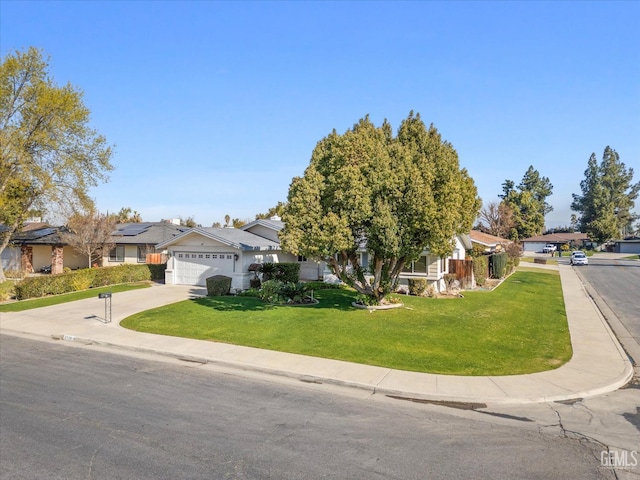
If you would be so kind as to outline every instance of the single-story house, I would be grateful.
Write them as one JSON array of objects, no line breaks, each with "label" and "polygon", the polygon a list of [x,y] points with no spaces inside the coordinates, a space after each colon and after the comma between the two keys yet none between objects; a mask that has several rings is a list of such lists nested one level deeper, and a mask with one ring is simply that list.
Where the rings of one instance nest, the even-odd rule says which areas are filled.
[{"label": "single-story house", "polygon": [[140,223],[125,223],[117,224],[115,230],[111,236],[111,241],[116,245],[103,257],[102,266],[112,266],[127,263],[165,263],[167,259],[166,252],[157,252],[156,245],[167,241],[189,229],[190,228],[167,222],[144,222]]},{"label": "single-story house", "polygon": [[[206,278],[215,275],[224,275],[232,278],[231,289],[236,290],[248,289],[254,273],[248,269],[252,264],[292,262],[300,263],[300,280],[316,280],[335,281],[325,262],[319,262],[300,256],[296,256],[281,250],[278,232],[284,227],[284,223],[277,217],[252,221],[238,229],[230,228],[211,228],[195,227],[157,245],[156,250],[167,249],[168,259],[165,280],[165,284],[206,285]],[[471,248],[471,242],[468,235],[456,236],[456,244],[454,252],[450,257],[442,258],[425,251],[420,258],[405,268],[400,277],[400,285],[408,285],[408,278],[425,278],[440,291],[444,288],[444,275],[449,272],[448,259],[464,259],[467,250]],[[368,263],[368,254],[364,246],[360,255],[360,264],[366,267]]]},{"label": "single-story house", "polygon": [[507,245],[513,243],[511,240],[492,235],[478,230],[472,230],[469,235],[472,245],[477,245],[484,249],[485,253],[490,253],[503,251]]},{"label": "single-story house", "polygon": [[268,263],[299,262],[301,266],[300,273],[300,280],[317,280],[322,275],[322,266],[316,262],[281,251],[278,233],[285,225],[279,220],[273,218],[268,220],[260,219],[249,223],[238,229],[232,228],[212,228],[195,227],[155,246],[157,250],[167,249],[168,259],[165,277],[165,284],[206,285],[206,278],[215,275],[223,275],[232,277],[232,290],[243,290],[249,288],[251,279],[256,275],[248,268],[253,264]]},{"label": "single-story house", "polygon": [[577,233],[555,233],[535,236],[523,239],[521,242],[525,251],[542,252],[544,247],[549,244],[554,245],[559,249],[560,249],[562,245],[569,244],[571,248],[584,248],[588,246],[595,246],[586,233]]},{"label": "single-story house", "polygon": [[27,224],[22,230],[12,235],[9,245],[2,253],[2,265],[4,271],[20,271],[29,273],[38,272],[44,267],[51,267],[51,273],[62,273],[64,267],[68,267],[73,269],[87,267],[88,263],[87,257],[70,246],[65,244],[60,235],[65,232],[64,227],[52,227],[43,223]]},{"label": "single-story house", "polygon": [[615,241],[613,250],[615,253],[619,253],[640,254],[640,237],[636,236],[628,237],[624,239]]},{"label": "single-story house", "polygon": [[[472,248],[471,240],[469,235],[459,235],[455,237],[455,247],[453,253],[447,257],[441,257],[431,253],[426,249],[417,260],[412,262],[404,268],[399,277],[399,287],[408,287],[409,279],[422,278],[426,278],[428,286],[434,287],[439,293],[446,289],[445,279],[444,278],[446,274],[450,273],[449,260],[464,260],[466,257],[466,252]],[[369,265],[369,254],[366,250],[366,244],[363,242],[359,256],[360,265],[365,268]],[[336,276],[326,267],[324,275],[324,281],[330,283],[335,283],[339,282]]]}]

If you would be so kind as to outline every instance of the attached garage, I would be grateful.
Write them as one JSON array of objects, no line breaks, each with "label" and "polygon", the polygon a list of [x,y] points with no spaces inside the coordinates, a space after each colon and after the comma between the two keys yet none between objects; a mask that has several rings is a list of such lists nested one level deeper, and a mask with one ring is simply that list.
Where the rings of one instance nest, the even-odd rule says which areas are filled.
[{"label": "attached garage", "polygon": [[199,252],[177,251],[174,254],[175,261],[174,266],[175,284],[206,286],[206,278],[216,275],[224,275],[232,277],[234,272],[234,255],[222,252]]},{"label": "attached garage", "polygon": [[620,240],[615,242],[614,252],[619,253],[640,254],[640,238],[628,238],[630,239]]}]

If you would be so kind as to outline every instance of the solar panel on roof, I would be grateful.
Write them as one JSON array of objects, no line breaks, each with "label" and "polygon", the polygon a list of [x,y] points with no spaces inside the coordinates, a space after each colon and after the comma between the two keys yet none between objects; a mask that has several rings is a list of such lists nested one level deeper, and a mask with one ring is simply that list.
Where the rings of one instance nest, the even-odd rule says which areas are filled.
[{"label": "solar panel on roof", "polygon": [[45,229],[40,229],[33,232],[33,233],[36,238],[40,238],[51,234],[56,232],[57,228],[43,228]]},{"label": "solar panel on roof", "polygon": [[148,230],[152,226],[148,224],[130,224],[132,225],[127,225],[123,227],[115,232],[116,235],[129,236],[135,236]]}]

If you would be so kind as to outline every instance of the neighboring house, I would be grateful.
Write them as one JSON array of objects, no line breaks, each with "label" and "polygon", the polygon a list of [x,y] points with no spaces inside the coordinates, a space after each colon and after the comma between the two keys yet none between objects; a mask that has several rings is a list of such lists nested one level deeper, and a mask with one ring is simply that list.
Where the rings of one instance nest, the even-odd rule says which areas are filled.
[{"label": "neighboring house", "polygon": [[[278,219],[252,221],[240,229],[228,228],[210,228],[196,227],[178,235],[171,239],[156,245],[156,249],[166,249],[168,253],[168,261],[165,273],[165,283],[204,286],[208,277],[216,275],[224,275],[232,278],[231,289],[236,290],[248,289],[254,274],[249,269],[250,264],[294,262],[300,261],[302,267],[308,260],[282,252],[277,234],[285,225]],[[320,266],[314,262],[315,266],[311,269],[307,264],[300,272],[300,280],[317,280]]]},{"label": "neighboring house", "polygon": [[469,235],[472,244],[479,245],[486,253],[503,252],[507,245],[513,243],[511,240],[492,235],[478,230],[472,230]]},{"label": "neighboring house", "polygon": [[[102,266],[112,266],[124,263],[166,263],[166,252],[157,252],[156,245],[167,241],[188,230],[190,228],[167,222],[143,222],[141,223],[122,223],[116,225],[116,230],[112,233],[111,240],[115,245],[103,258]],[[149,262],[147,260],[147,254],[152,254]]]},{"label": "neighboring house", "polygon": [[28,273],[38,272],[44,267],[51,267],[51,273],[62,273],[64,267],[68,267],[73,269],[86,267],[88,263],[87,257],[64,243],[60,235],[65,231],[63,227],[52,227],[46,224],[40,223],[36,225],[28,224],[19,232],[12,235],[9,245],[2,253],[2,261],[3,269],[7,271],[20,271]]},{"label": "neighboring house", "polygon": [[627,237],[624,239],[615,241],[613,250],[615,253],[619,253],[640,254],[640,237],[633,236],[631,237]]},{"label": "neighboring house", "polygon": [[541,252],[546,245],[555,245],[559,250],[564,244],[569,244],[571,248],[584,248],[588,246],[595,246],[585,233],[555,233],[551,234],[541,235],[523,239],[521,242],[525,251]]}]

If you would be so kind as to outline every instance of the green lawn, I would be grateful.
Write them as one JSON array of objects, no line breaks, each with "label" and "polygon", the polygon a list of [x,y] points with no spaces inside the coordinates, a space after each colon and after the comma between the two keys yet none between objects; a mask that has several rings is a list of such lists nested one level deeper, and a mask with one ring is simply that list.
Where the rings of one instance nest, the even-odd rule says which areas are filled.
[{"label": "green lawn", "polygon": [[542,272],[518,271],[492,292],[464,292],[464,298],[444,298],[438,299],[403,297],[405,308],[393,310],[369,312],[351,307],[355,294],[348,290],[318,290],[314,296],[321,301],[318,305],[301,307],[271,306],[249,297],[209,297],[185,301],[134,315],[122,321],[121,325],[134,330],[243,345],[413,371],[465,375],[504,375],[529,373],[556,368],[570,359],[572,353],[559,276]]},{"label": "green lawn", "polygon": [[54,305],[89,298],[96,296],[100,293],[107,292],[111,292],[116,293],[131,290],[150,287],[150,283],[144,283],[124,284],[97,288],[65,294],[49,296],[41,298],[25,300],[3,304],[0,305],[0,312],[15,312]]}]

